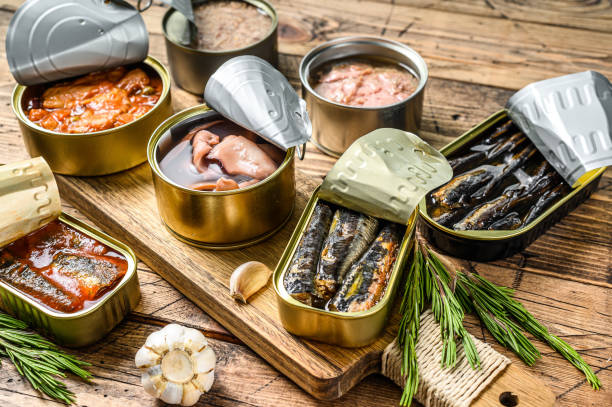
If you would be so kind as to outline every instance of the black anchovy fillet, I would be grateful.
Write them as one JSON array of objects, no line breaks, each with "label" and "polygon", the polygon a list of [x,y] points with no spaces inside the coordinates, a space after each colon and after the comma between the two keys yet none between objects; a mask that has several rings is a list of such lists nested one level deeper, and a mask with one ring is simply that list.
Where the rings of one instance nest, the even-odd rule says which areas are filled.
[{"label": "black anchovy fillet", "polygon": [[284,280],[284,284],[285,288],[290,295],[297,300],[308,305],[312,305],[315,291],[314,286],[314,277],[319,257],[324,240],[328,233],[332,219],[333,212],[330,206],[322,202],[318,202],[315,208],[301,240],[296,250],[290,266],[285,275]]}]

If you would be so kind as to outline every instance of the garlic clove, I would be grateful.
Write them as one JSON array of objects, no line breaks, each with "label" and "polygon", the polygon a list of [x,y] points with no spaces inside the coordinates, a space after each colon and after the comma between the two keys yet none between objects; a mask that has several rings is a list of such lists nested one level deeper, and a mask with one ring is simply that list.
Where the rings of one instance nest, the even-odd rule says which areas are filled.
[{"label": "garlic clove", "polygon": [[146,370],[142,375],[141,379],[141,383],[145,391],[149,394],[154,397],[159,398],[165,387],[166,382],[163,378],[160,364]]},{"label": "garlic clove", "polygon": [[145,343],[145,346],[151,349],[155,352],[161,355],[167,351],[168,347],[166,343],[166,336],[164,330],[162,330],[151,333],[148,337]]},{"label": "garlic clove", "polygon": [[159,398],[163,401],[169,404],[178,404],[181,402],[183,395],[183,385],[175,383],[171,381],[167,381],[165,388],[161,394]]},{"label": "garlic clove", "polygon": [[184,348],[189,351],[193,354],[199,352],[204,349],[207,345],[207,341],[204,335],[199,331],[195,329],[187,328],[184,334]]},{"label": "garlic clove", "polygon": [[272,273],[272,272],[265,264],[255,261],[251,261],[243,264],[235,269],[230,278],[229,289],[232,297],[245,303],[247,303],[248,298],[264,287],[265,287]]},{"label": "garlic clove", "polygon": [[163,328],[163,331],[165,331],[166,339],[166,343],[170,351],[177,349],[182,350],[184,349],[184,333],[186,328],[180,325],[176,324],[170,324]]},{"label": "garlic clove", "polygon": [[145,346],[140,348],[136,354],[135,359],[135,363],[136,367],[141,368],[147,368],[156,365],[160,364],[161,356],[149,348]]},{"label": "garlic clove", "polygon": [[214,369],[211,372],[198,374],[192,381],[199,390],[203,392],[208,392],[212,386],[214,379]]},{"label": "garlic clove", "polygon": [[206,373],[213,370],[215,367],[216,361],[216,357],[214,351],[210,347],[206,347],[202,352],[197,353],[192,356],[193,364],[193,373],[197,374],[202,373]]},{"label": "garlic clove", "polygon": [[182,399],[180,404],[183,406],[191,406],[195,404],[199,399],[202,393],[192,382],[190,382],[183,385],[183,394]]}]

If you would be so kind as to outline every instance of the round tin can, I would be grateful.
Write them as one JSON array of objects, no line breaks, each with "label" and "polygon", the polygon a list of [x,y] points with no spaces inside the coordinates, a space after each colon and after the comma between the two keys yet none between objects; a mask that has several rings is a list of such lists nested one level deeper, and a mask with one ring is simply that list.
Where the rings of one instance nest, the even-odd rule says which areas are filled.
[{"label": "round tin can", "polygon": [[[191,23],[180,13],[172,8],[165,13],[162,22],[162,28],[165,38],[168,61],[173,81],[181,88],[191,93],[201,96],[210,77],[223,63],[234,57],[242,55],[255,55],[267,61],[277,68],[278,64],[277,36],[278,18],[275,9],[266,0],[239,0],[257,7],[271,17],[272,23],[268,34],[261,40],[255,43],[239,49],[212,51],[214,50],[199,50],[181,43],[180,39],[184,37],[186,30],[189,31]],[[207,1],[197,0],[193,4],[194,8]]]},{"label": "round tin can", "polygon": [[[416,132],[420,126],[425,85],[428,79],[428,68],[422,57],[414,50],[400,43],[382,38],[357,36],[341,38],[327,42],[313,49],[302,58],[299,71],[302,88],[302,96],[306,101],[313,128],[312,141],[317,147],[327,154],[338,157],[358,138],[378,128],[396,128],[412,132]],[[411,72],[419,81],[415,92],[407,98],[394,104],[378,107],[349,106],[331,101],[318,95],[311,86],[313,74],[323,65],[329,62],[347,58],[373,58],[396,63]]]},{"label": "round tin can", "polygon": [[205,122],[224,118],[220,114],[204,105],[200,105],[183,110],[169,118],[156,129],[148,144],[148,161],[151,168],[159,212],[162,220],[169,229],[178,239],[195,246],[210,249],[233,249],[247,246],[266,239],[280,229],[291,216],[295,201],[294,148],[288,149],[285,158],[274,173],[267,178],[253,185],[237,190],[213,192],[192,190],[170,180],[161,170],[159,164],[160,144],[170,141],[168,134],[173,127],[178,125],[188,127]]},{"label": "round tin can", "polygon": [[134,121],[118,127],[97,132],[74,134],[55,132],[36,125],[28,119],[24,105],[29,96],[39,94],[42,85],[30,86],[16,85],[12,95],[12,108],[19,122],[26,149],[32,157],[43,156],[54,172],[67,175],[88,176],[104,175],[121,171],[143,163],[146,159],[146,147],[150,135],[157,126],[173,112],[170,97],[170,80],[166,68],[154,58],[149,56],[139,66],[149,73],[154,73],[162,79],[163,91],[157,104],[148,112]]}]

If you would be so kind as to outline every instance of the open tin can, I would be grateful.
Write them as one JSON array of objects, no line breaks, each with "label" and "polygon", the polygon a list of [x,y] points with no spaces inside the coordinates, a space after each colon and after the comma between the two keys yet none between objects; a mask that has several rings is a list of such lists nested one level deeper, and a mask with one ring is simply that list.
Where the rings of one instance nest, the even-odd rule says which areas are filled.
[{"label": "open tin can", "polygon": [[[160,125],[153,134],[148,144],[148,161],[153,173],[153,178],[160,216],[165,224],[179,239],[195,246],[212,249],[233,249],[253,244],[267,238],[280,229],[290,217],[294,206],[295,194],[294,154],[297,146],[302,146],[310,138],[310,124],[305,109],[305,104],[297,95],[287,80],[267,62],[255,56],[241,56],[229,60],[217,70],[207,83],[205,97],[210,107],[203,105],[192,107],[176,114]],[[179,141],[185,142],[185,137],[190,129],[223,119],[257,136],[279,152],[277,168],[266,177],[255,183],[237,189],[220,191],[198,190],[179,184],[161,169],[161,161]],[[192,171],[192,158],[188,158],[184,172]],[[193,151],[193,137],[186,147]],[[224,139],[219,143],[214,147],[223,145]]]},{"label": "open tin can", "polygon": [[[336,39],[322,44],[308,52],[301,61],[299,69],[303,97],[306,101],[313,126],[313,143],[325,153],[338,157],[360,136],[378,128],[390,127],[415,132],[419,129],[421,121],[424,91],[428,78],[428,68],[422,57],[414,50],[401,43],[378,37],[355,36]],[[409,97],[393,104],[377,107],[350,106],[329,100],[318,94],[313,88],[314,74],[329,63],[355,58],[364,59],[397,65],[411,74],[418,80],[417,88]]]},{"label": "open tin can", "polygon": [[43,86],[50,86],[50,84],[29,86],[17,85],[12,93],[12,108],[19,122],[25,146],[31,157],[43,156],[54,172],[67,175],[88,176],[104,175],[121,171],[131,168],[146,161],[146,148],[149,137],[155,128],[173,112],[170,96],[170,81],[167,70],[158,60],[149,56],[143,62],[128,67],[139,67],[148,74],[160,78],[163,86],[161,95],[155,106],[145,114],[126,124],[105,130],[95,132],[75,134],[58,132],[46,129],[30,121],[26,112],[27,102],[31,97],[41,95]]},{"label": "open tin can", "polygon": [[[581,176],[570,192],[561,197],[540,215],[525,226],[512,230],[455,230],[441,225],[432,219],[428,211],[425,197],[419,205],[419,230],[430,242],[451,255],[467,259],[479,261],[490,261],[506,257],[523,250],[553,225],[587,199],[596,189],[606,166],[588,172]],[[507,110],[500,110],[440,150],[447,158],[476,140],[480,140],[493,129],[510,119]]]},{"label": "open tin can", "polygon": [[[162,24],[170,70],[174,83],[188,92],[199,95],[203,93],[209,77],[224,63],[230,59],[242,55],[254,55],[267,61],[274,66],[278,65],[277,35],[278,21],[277,13],[271,4],[264,0],[237,0],[256,8],[260,12],[270,17],[270,27],[265,37],[256,42],[237,49],[219,50],[201,50],[196,47],[197,36],[196,27],[183,14],[172,8],[167,11],[163,17]],[[201,5],[215,2],[215,0],[197,0],[192,2],[194,10]]]},{"label": "open tin can", "polygon": [[40,331],[62,346],[73,347],[81,347],[97,342],[115,327],[130,312],[136,307],[140,299],[140,292],[136,268],[136,257],[132,250],[127,246],[94,228],[90,227],[70,216],[62,213],[59,217],[59,221],[104,244],[124,256],[128,264],[127,271],[120,281],[111,291],[107,292],[90,307],[71,313],[65,313],[53,310],[7,283],[0,280],[0,297],[3,309]]},{"label": "open tin can", "polygon": [[[277,296],[281,321],[286,330],[296,335],[323,342],[348,347],[364,346],[374,341],[383,329],[394,302],[397,287],[401,280],[403,271],[412,251],[417,206],[423,194],[451,179],[452,170],[442,155],[415,135],[396,129],[378,129],[357,140],[342,156],[330,171],[321,185],[312,195],[274,272],[273,281]],[[397,247],[397,253],[381,297],[371,308],[356,312],[331,311],[302,303],[289,293],[285,284],[285,278],[317,204],[321,201],[403,226],[405,230]]]}]

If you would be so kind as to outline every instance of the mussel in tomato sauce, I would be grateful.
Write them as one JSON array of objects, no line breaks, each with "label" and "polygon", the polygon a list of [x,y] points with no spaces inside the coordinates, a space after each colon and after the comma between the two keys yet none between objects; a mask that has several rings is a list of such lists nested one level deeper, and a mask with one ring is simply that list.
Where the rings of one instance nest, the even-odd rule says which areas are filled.
[{"label": "mussel in tomato sauce", "polygon": [[54,220],[35,231],[11,243],[0,250],[0,280],[22,292],[47,307],[65,313],[71,313],[90,307],[118,284],[126,273],[128,268],[128,261],[123,255],[97,240],[58,220]]},{"label": "mussel in tomato sauce", "polygon": [[113,69],[96,72],[74,79],[53,84],[27,100],[24,107],[29,120],[37,125],[49,130],[62,133],[90,133],[118,127],[136,120],[151,110],[160,99],[163,89],[162,79],[153,71],[147,70],[145,66],[135,66],[127,67],[121,66]]}]

